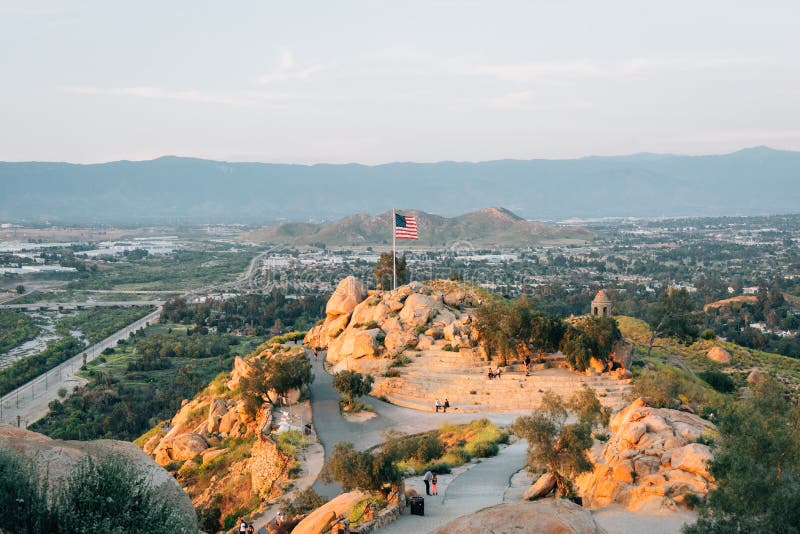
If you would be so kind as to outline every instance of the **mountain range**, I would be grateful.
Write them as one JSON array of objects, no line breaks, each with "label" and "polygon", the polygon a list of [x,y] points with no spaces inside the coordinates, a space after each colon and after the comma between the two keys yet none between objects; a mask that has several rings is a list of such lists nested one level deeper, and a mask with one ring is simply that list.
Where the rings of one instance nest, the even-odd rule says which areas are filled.
[{"label": "mountain range", "polygon": [[[405,210],[402,214],[415,216],[420,240],[402,242],[402,247],[444,245],[457,248],[488,245],[499,246],[527,246],[550,242],[585,241],[594,237],[594,233],[581,226],[554,226],[524,219],[502,207],[491,207],[456,217],[448,218],[416,210]],[[319,224],[307,223],[288,223],[262,228],[243,235],[242,240],[265,244],[283,244],[304,245],[322,243],[327,246],[391,244],[392,240],[392,212],[388,211],[376,216],[362,214],[352,215],[335,222]]]},{"label": "mountain range", "polygon": [[234,163],[168,156],[148,161],[121,161],[98,164],[27,162],[0,162],[0,222],[199,223],[219,222],[257,224],[286,221],[330,221],[355,213],[378,213],[402,205],[450,217],[493,205],[505,206],[527,219],[556,220],[568,218],[751,215],[797,212],[800,208],[800,153],[759,147],[722,155],[696,156],[641,154],[628,156],[551,160],[502,160],[482,162],[396,163],[372,166],[353,164],[296,165],[259,163]]}]

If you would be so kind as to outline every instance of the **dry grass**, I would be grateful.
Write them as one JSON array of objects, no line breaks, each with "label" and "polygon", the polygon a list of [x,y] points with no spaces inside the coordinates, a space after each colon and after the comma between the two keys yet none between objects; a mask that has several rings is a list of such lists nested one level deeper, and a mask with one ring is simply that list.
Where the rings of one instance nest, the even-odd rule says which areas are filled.
[{"label": "dry grass", "polygon": [[[747,375],[752,369],[757,368],[777,377],[795,388],[800,388],[800,359],[743,347],[734,343],[720,340],[699,340],[689,345],[685,345],[669,338],[658,338],[651,354],[653,360],[663,363],[676,356],[680,357],[693,371],[716,370],[724,370],[732,374]],[[651,333],[651,329],[644,321],[626,316],[616,316],[619,326],[624,337],[634,342],[636,346],[636,354],[640,359],[644,356]],[[728,365],[723,366],[706,358],[707,351],[716,345],[728,351],[732,356],[732,362]]]}]

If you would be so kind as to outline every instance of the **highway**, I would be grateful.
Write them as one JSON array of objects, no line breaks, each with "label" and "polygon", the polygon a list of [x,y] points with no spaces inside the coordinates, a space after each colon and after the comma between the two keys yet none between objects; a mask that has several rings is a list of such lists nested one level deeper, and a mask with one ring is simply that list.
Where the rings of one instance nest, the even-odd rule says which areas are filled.
[{"label": "highway", "polygon": [[159,306],[163,305],[165,301],[159,300],[151,300],[149,301],[106,301],[84,302],[41,302],[26,304],[1,304],[0,309],[37,310],[48,309],[52,310],[59,309],[78,309],[94,307],[122,307],[145,306]]},{"label": "highway", "polygon": [[120,339],[127,338],[131,332],[150,324],[156,323],[160,319],[161,307],[153,312],[120,330],[98,343],[87,348],[48,372],[41,375],[13,391],[3,396],[0,400],[0,424],[16,425],[18,415],[22,426],[26,426],[45,416],[49,412],[48,403],[58,398],[58,389],[65,388],[70,394],[74,387],[85,381],[76,375],[82,364],[83,353],[87,354],[87,362],[92,360],[99,355],[104,349],[115,346]]}]

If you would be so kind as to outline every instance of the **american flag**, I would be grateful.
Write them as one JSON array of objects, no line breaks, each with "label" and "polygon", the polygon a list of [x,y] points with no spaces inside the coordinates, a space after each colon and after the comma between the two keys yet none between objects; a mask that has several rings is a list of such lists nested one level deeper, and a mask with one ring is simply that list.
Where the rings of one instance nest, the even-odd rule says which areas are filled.
[{"label": "american flag", "polygon": [[417,224],[414,216],[404,216],[399,214],[395,214],[395,235],[397,239],[405,239],[416,240],[418,239]]}]

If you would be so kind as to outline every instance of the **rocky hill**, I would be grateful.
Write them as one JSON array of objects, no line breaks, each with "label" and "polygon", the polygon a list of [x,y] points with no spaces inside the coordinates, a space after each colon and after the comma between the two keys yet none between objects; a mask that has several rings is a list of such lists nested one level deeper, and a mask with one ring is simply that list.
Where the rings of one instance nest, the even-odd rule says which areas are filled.
[{"label": "rocky hill", "polygon": [[526,374],[520,362],[507,366],[502,380],[487,380],[487,365],[497,366],[497,362],[489,362],[473,319],[472,308],[487,296],[468,284],[441,280],[425,283],[413,282],[390,291],[366,291],[362,283],[351,276],[342,280],[327,303],[325,319],[308,332],[304,341],[307,346],[327,349],[327,360],[334,372],[347,368],[375,376],[372,395],[405,407],[421,410],[434,410],[435,401],[448,398],[455,411],[470,412],[493,410],[520,410],[538,407],[545,391],[550,390],[567,398],[585,385],[594,388],[604,405],[619,409],[625,404],[623,398],[630,388],[630,373],[625,369],[608,370],[604,365],[579,373],[570,370],[561,354],[550,355],[532,373]]},{"label": "rocky hill", "polygon": [[[584,227],[568,226],[554,226],[524,219],[502,207],[491,207],[456,217],[448,218],[416,210],[402,210],[403,214],[416,216],[420,237],[419,241],[405,241],[403,246],[439,246],[462,242],[475,246],[527,246],[550,242],[582,242],[594,237],[594,233]],[[392,240],[392,225],[391,210],[376,216],[361,214],[352,215],[335,222],[322,224],[300,223],[287,223],[255,230],[242,236],[242,240],[259,243],[305,245],[319,243],[330,246],[391,244]]]},{"label": "rocky hill", "polygon": [[[263,344],[246,358],[236,357],[234,367],[230,372],[221,374],[193,399],[184,401],[182,408],[171,420],[155,427],[134,442],[148,455],[173,474],[199,510],[219,508],[223,521],[229,516],[243,515],[259,507],[262,500],[279,497],[290,483],[288,473],[296,460],[281,449],[270,436],[272,424],[272,406],[265,402],[254,415],[247,407],[241,391],[241,379],[250,374],[255,359],[285,357],[303,352],[302,348],[269,341]],[[289,402],[297,402],[300,393],[296,391],[289,395]]]}]

